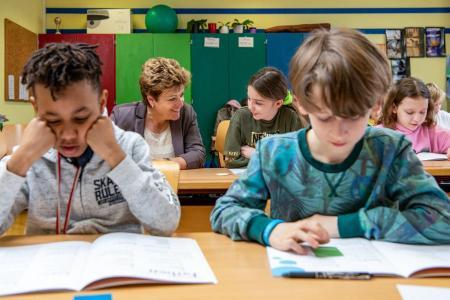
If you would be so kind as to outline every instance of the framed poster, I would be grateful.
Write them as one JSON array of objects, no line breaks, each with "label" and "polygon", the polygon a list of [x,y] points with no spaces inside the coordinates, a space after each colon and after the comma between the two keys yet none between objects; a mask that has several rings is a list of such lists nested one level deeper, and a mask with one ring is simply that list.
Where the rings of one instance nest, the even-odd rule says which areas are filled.
[{"label": "framed poster", "polygon": [[446,52],[445,45],[445,28],[441,27],[426,27],[425,29],[426,51],[426,56],[429,57],[441,57],[445,56]]},{"label": "framed poster", "polygon": [[396,82],[404,78],[409,77],[410,77],[410,62],[409,58],[401,58],[403,59],[399,59],[391,60],[391,69],[393,81]]},{"label": "framed poster", "polygon": [[404,36],[406,48],[406,57],[423,57],[424,55],[424,29],[421,27],[408,27],[404,29]]},{"label": "framed poster", "polygon": [[390,59],[399,59],[404,57],[404,48],[403,33],[401,29],[386,29],[386,49],[387,57]]}]

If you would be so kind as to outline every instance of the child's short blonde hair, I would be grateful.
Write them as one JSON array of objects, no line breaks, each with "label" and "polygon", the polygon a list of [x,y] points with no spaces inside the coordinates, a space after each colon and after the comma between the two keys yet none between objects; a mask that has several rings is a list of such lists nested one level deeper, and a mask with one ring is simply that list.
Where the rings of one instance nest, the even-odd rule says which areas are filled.
[{"label": "child's short blonde hair", "polygon": [[321,90],[323,105],[330,109],[333,115],[344,117],[362,116],[385,96],[391,83],[391,76],[389,63],[384,53],[374,44],[367,39],[364,35],[357,31],[349,29],[333,29],[329,31],[320,30],[313,32],[297,51],[290,63],[290,72],[289,76],[296,101],[308,112],[318,111],[320,103],[315,103],[312,97],[313,86],[317,86]]},{"label": "child's short blonde hair", "polygon": [[430,93],[430,101],[432,102],[433,106],[435,106],[444,101],[446,96],[445,92],[441,89],[434,83],[427,83],[426,85]]},{"label": "child's short blonde hair", "polygon": [[191,73],[182,67],[180,65],[176,60],[162,57],[148,59],[142,67],[142,71],[139,82],[140,84],[140,88],[144,103],[147,103],[146,96],[149,95],[157,100],[160,94],[167,89],[178,86],[185,86],[189,84]]}]

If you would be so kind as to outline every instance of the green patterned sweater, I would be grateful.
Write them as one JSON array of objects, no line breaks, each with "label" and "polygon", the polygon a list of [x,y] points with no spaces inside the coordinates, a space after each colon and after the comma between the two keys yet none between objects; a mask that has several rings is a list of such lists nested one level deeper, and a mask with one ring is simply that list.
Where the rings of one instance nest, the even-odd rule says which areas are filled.
[{"label": "green patterned sweater", "polygon": [[[341,237],[362,237],[402,243],[433,244],[450,244],[450,204],[448,196],[438,186],[433,177],[426,173],[412,149],[411,144],[404,136],[391,130],[368,127],[364,136],[355,146],[348,158],[339,164],[324,164],[314,159],[309,150],[306,140],[307,129],[266,138],[260,141],[245,173],[233,183],[225,195],[218,200],[211,216],[212,230],[228,235],[235,240],[253,240],[263,243],[262,234],[267,225],[275,219],[291,222],[307,218],[315,214],[338,216],[338,229]],[[269,197],[271,201],[271,217],[266,216],[263,210]]]}]

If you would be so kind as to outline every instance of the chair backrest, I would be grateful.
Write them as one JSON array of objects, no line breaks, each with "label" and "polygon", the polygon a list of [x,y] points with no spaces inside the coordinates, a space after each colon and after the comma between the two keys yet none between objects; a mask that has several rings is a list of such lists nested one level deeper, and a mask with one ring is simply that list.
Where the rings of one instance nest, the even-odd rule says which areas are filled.
[{"label": "chair backrest", "polygon": [[225,167],[224,155],[224,151],[225,141],[230,122],[230,120],[225,120],[220,122],[217,128],[217,131],[215,143],[215,148],[219,155],[219,163],[220,167]]},{"label": "chair backrest", "polygon": [[27,125],[25,124],[9,124],[5,126],[4,127],[2,133],[3,136],[6,143],[6,149],[7,147],[6,153],[7,155],[11,154],[14,147],[15,146],[20,144],[20,141],[22,137],[23,132],[25,129]]},{"label": "chair backrest", "polygon": [[172,161],[164,160],[153,160],[152,162],[153,166],[161,171],[165,176],[175,193],[179,192],[178,191],[178,185],[180,173],[180,167],[178,163]]},{"label": "chair backrest", "polygon": [[26,233],[27,213],[27,211],[23,211],[21,214],[17,215],[15,219],[13,224],[11,226],[3,235],[3,236],[20,235],[25,235]]}]

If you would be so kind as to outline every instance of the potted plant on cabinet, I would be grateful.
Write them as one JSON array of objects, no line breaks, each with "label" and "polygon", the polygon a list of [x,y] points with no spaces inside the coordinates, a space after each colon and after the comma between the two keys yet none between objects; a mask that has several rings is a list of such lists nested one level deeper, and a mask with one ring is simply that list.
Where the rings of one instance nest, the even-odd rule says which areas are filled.
[{"label": "potted plant on cabinet", "polygon": [[248,19],[247,19],[242,22],[241,23],[238,19],[234,19],[234,21],[232,24],[233,32],[236,33],[242,33],[245,31],[243,30],[248,31],[248,30],[254,23],[252,20]]},{"label": "potted plant on cabinet", "polygon": [[226,23],[220,22],[218,22],[219,26],[219,32],[222,33],[229,33],[229,30],[230,22],[224,22]]},{"label": "potted plant on cabinet", "polygon": [[252,20],[248,19],[244,20],[242,24],[243,24],[244,30],[244,31],[248,31],[253,28],[256,30],[257,29],[253,27],[254,23]]},{"label": "potted plant on cabinet", "polygon": [[242,23],[237,19],[234,19],[234,20],[231,26],[233,28],[233,32],[236,33],[243,33],[244,27]]},{"label": "potted plant on cabinet", "polygon": [[194,33],[204,32],[206,28],[207,20],[208,19],[202,19],[198,20],[192,19],[187,23],[187,32]]}]

